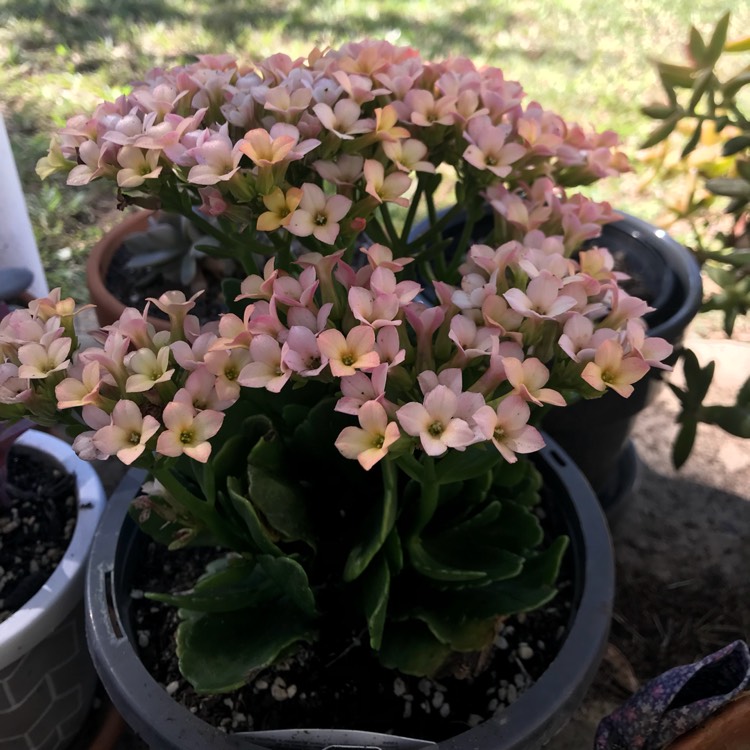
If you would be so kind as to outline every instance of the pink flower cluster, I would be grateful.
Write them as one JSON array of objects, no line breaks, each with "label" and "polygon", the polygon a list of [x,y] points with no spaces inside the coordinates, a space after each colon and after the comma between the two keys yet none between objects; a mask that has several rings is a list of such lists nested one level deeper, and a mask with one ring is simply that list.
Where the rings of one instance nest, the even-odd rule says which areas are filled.
[{"label": "pink flower cluster", "polygon": [[538,238],[532,230],[524,243],[514,240],[500,246],[474,245],[463,267],[460,287],[436,282],[437,305],[427,304],[418,283],[399,279],[410,259],[396,259],[389,248],[377,244],[361,249],[367,262],[358,269],[342,260],[343,250],[326,256],[310,252],[297,258],[294,274],[279,269],[271,258],[261,274],[246,277],[236,300],[245,305],[243,315],[229,313],[203,327],[190,312],[195,302],[174,291],[150,301],[170,317],[172,331],[156,332],[142,313],[128,308],[117,323],[100,332],[102,347],[78,349],[72,324],[73,304],[56,293],[0,320],[0,415],[74,415],[86,428],[76,439],[74,448],[88,460],[115,455],[127,464],[184,455],[204,463],[227,412],[249,408],[240,398],[242,388],[263,388],[275,395],[313,379],[328,384],[338,400],[335,410],[356,417],[358,424],[344,428],[335,443],[341,453],[369,469],[392,451],[402,454],[417,449],[432,458],[479,443],[489,443],[509,462],[544,445],[540,433],[529,423],[534,409],[567,404],[563,392],[590,397],[609,388],[628,397],[634,383],[671,353],[671,346],[662,340],[646,337],[640,317],[648,307],[622,290],[608,250],[594,247],[573,260],[561,253],[562,237]]},{"label": "pink flower cluster", "polygon": [[37,165],[40,175],[67,170],[69,185],[82,185],[99,178],[114,180],[126,196],[152,196],[175,211],[177,193],[187,194],[206,216],[229,218],[239,226],[270,234],[283,229],[300,238],[313,238],[326,246],[345,247],[383,204],[410,205],[410,191],[439,168],[453,170],[463,195],[484,196],[513,225],[537,229],[552,214],[565,224],[566,247],[577,238],[591,236],[589,228],[599,218],[586,216],[583,205],[560,216],[554,206],[524,211],[524,196],[548,195],[547,185],[567,186],[582,184],[629,169],[613,132],[590,133],[533,103],[523,105],[524,91],[495,67],[478,68],[465,57],[427,63],[414,49],[368,39],[294,60],[280,53],[247,67],[229,56],[201,56],[198,63],[166,70],[153,70],[125,96],[100,104],[91,115],[75,115],[54,137],[49,154]]}]

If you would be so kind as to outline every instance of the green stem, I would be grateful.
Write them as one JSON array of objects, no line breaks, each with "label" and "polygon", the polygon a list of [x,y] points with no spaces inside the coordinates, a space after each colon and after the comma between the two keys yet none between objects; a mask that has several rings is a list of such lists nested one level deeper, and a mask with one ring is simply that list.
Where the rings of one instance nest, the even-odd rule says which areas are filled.
[{"label": "green stem", "polygon": [[405,254],[400,236],[396,229],[390,214],[390,210],[386,202],[380,205],[380,212],[382,216],[388,238],[388,244],[393,253],[394,257],[401,257]]},{"label": "green stem", "polygon": [[424,189],[424,181],[420,176],[418,179],[417,187],[411,201],[403,227],[401,235],[401,242],[404,247],[408,247],[409,237],[412,227]]},{"label": "green stem", "polygon": [[433,517],[438,505],[438,499],[439,487],[436,476],[434,459],[432,457],[425,455],[422,462],[423,474],[419,504],[416,519],[416,534],[420,533]]}]

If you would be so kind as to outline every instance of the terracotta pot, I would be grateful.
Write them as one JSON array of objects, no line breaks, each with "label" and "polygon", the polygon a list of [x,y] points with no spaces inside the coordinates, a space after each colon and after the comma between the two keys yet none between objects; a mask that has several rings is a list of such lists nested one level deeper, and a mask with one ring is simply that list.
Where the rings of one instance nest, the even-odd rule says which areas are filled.
[{"label": "terracotta pot", "polygon": [[[86,270],[87,284],[92,302],[96,305],[96,314],[100,326],[110,325],[119,319],[126,306],[107,289],[105,282],[107,271],[114,255],[120,248],[127,237],[133,233],[143,231],[147,228],[148,219],[153,213],[149,211],[139,211],[130,215],[103,236],[93,248],[87,261]],[[169,330],[169,321],[149,315],[148,320],[158,330]]]},{"label": "terracotta pot", "polygon": [[668,750],[750,750],[750,694],[745,693],[712,716],[702,725],[698,727],[668,746]]}]

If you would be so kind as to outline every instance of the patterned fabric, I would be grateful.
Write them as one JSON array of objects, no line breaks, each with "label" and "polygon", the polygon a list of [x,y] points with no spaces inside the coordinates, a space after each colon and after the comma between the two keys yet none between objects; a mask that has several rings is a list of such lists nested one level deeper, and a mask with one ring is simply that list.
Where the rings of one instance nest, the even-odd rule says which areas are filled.
[{"label": "patterned fabric", "polygon": [[681,736],[698,725],[750,686],[750,653],[745,642],[737,641],[693,664],[675,668],[648,682],[624,704],[600,723],[595,740],[595,750],[662,750]]}]

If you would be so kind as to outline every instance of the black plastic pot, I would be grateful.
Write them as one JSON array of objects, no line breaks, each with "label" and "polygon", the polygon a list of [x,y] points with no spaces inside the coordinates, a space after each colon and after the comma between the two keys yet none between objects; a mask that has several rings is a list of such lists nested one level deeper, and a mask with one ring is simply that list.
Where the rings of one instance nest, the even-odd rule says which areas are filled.
[{"label": "black plastic pot", "polygon": [[[601,236],[588,243],[606,247],[612,252],[622,269],[638,280],[638,286],[633,293],[647,300],[654,310],[645,316],[649,335],[661,337],[679,348],[685,330],[700,308],[702,297],[702,284],[699,266],[689,250],[670,237],[665,231],[635,217],[620,212],[624,218],[603,227]],[[598,399],[579,402],[564,409],[552,409],[545,418],[543,427],[577,463],[592,486],[609,517],[613,515],[615,507],[621,512],[626,499],[632,494],[624,491],[629,478],[620,475],[621,468],[626,468],[632,463],[627,455],[635,450],[629,442],[635,418],[654,398],[661,384],[660,371],[652,370],[647,377],[635,384],[635,392],[626,400],[610,390]],[[463,218],[459,217],[444,230],[444,236],[455,241],[444,250],[448,258],[453,254],[464,223]],[[473,236],[481,239],[492,230],[492,217],[488,214],[477,223]],[[427,223],[423,223],[414,228],[412,239],[427,231]]]},{"label": "black plastic pot", "polygon": [[[87,635],[94,663],[105,688],[128,724],[153,748],[160,750],[223,750],[231,748],[298,748],[308,750],[332,746],[383,747],[409,750],[434,743],[387,735],[339,730],[293,730],[227,735],[203,722],[173,700],[148,673],[137,655],[130,617],[130,581],[144,536],[126,513],[144,478],[143,472],[129,472],[110,501],[93,544],[86,587]],[[572,461],[552,441],[539,455],[538,464],[571,542],[570,549],[574,599],[568,634],[556,659],[533,687],[496,718],[438,745],[445,750],[537,750],[564,725],[581,700],[595,673],[606,646],[614,595],[614,569],[613,552],[605,520],[594,493]]]},{"label": "black plastic pot", "polygon": [[[647,298],[655,310],[646,316],[649,335],[662,337],[678,348],[688,325],[699,311],[702,298],[702,286],[699,266],[690,252],[660,229],[632,216],[627,216],[622,220],[606,226],[596,243],[623,257],[625,268],[633,275],[637,274],[648,291]],[[565,449],[586,475],[608,514],[623,503],[616,486],[622,481],[618,474],[636,417],[654,398],[662,384],[659,370],[652,370],[647,377],[635,384],[634,393],[626,399],[611,391],[598,399],[580,402],[564,409],[550,411],[544,422],[544,428]]]}]

